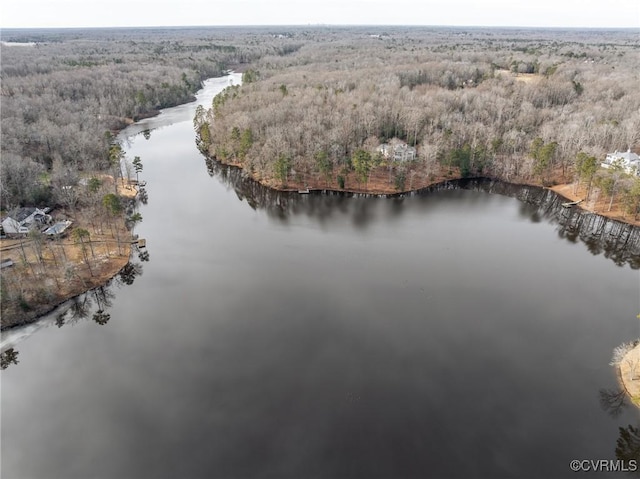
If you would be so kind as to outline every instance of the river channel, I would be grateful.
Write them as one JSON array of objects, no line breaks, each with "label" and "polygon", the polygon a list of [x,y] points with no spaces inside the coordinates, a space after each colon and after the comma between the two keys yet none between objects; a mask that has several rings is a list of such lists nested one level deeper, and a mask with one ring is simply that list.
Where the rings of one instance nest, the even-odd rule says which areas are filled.
[{"label": "river channel", "polygon": [[[621,428],[638,427],[638,411],[624,402],[610,361],[613,347],[639,337],[640,279],[636,267],[563,232],[534,205],[474,188],[432,191],[400,198],[356,198],[345,196],[276,194],[247,181],[239,171],[206,161],[196,148],[192,119],[197,104],[209,106],[215,93],[241,77],[236,75],[209,80],[195,103],[173,108],[124,130],[120,136],[128,157],[141,156],[149,200],[138,207],[143,219],[135,232],[147,240],[148,257],[133,255],[131,271],[68,310],[64,309],[26,328],[2,333],[3,347],[14,346],[19,361],[1,372],[2,478],[234,478],[575,477],[570,460],[614,460]],[[104,325],[91,320],[97,307],[111,315]]]}]

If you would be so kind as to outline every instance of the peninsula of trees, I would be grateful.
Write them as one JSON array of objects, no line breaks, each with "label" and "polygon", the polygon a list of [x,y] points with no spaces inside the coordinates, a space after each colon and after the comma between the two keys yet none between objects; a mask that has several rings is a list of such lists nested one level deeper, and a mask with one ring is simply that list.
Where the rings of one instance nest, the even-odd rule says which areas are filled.
[{"label": "peninsula of trees", "polygon": [[634,170],[615,163],[610,169],[599,168],[608,153],[640,148],[640,41],[636,30],[541,30],[446,28],[361,28],[294,31],[291,36],[302,45],[288,56],[264,55],[245,71],[242,85],[232,85],[215,98],[211,110],[198,110],[195,123],[201,149],[222,162],[242,167],[255,179],[274,188],[294,190],[323,189],[377,193],[392,193],[417,189],[447,178],[478,176],[545,186],[574,183],[573,192],[591,201],[599,200],[619,210],[625,221],[635,222],[640,212],[640,181]]}]

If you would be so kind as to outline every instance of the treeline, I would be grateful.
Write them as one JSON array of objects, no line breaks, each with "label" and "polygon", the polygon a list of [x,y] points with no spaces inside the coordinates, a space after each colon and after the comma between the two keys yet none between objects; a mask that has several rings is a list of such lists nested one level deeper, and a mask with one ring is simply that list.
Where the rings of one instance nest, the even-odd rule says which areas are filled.
[{"label": "treeline", "polygon": [[189,101],[200,87],[203,79],[220,75],[229,68],[236,68],[266,55],[288,55],[299,47],[287,38],[275,38],[269,31],[238,29],[175,28],[171,29],[57,29],[20,30],[2,29],[1,61],[1,150],[2,160],[0,197],[3,211],[22,205],[42,205],[58,201],[63,187],[76,185],[83,173],[101,171],[109,168],[109,149],[115,132],[132,119],[151,114],[157,110]]},{"label": "treeline", "polygon": [[[334,30],[304,38],[303,46],[293,54],[283,57],[265,56],[253,64],[250,76],[241,87],[230,88],[215,99],[212,109],[198,118],[200,132],[205,123],[209,131],[201,145],[222,161],[242,165],[256,177],[280,182],[326,183],[337,186],[364,161],[356,178],[364,184],[375,168],[391,168],[396,172],[388,178],[402,188],[409,186],[403,179],[410,173],[438,175],[445,171],[467,176],[484,175],[509,181],[545,184],[570,181],[584,175],[575,167],[579,152],[602,161],[607,152],[640,147],[640,42],[635,31],[561,31],[557,30],[372,28]],[[417,159],[410,164],[398,164],[376,158],[379,144],[397,140],[417,148]]]}]

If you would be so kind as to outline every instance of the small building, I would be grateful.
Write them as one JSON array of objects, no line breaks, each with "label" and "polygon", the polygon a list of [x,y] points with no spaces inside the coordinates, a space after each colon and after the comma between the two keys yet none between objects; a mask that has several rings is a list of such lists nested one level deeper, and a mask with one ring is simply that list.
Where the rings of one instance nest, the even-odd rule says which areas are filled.
[{"label": "small building", "polygon": [[604,168],[611,168],[615,163],[619,163],[627,174],[635,174],[636,176],[640,176],[640,157],[629,149],[625,152],[618,152],[617,150],[613,153],[606,154],[605,161],[600,164]]},{"label": "small building", "polygon": [[397,143],[393,144],[381,144],[378,148],[378,152],[382,154],[385,159],[392,159],[396,162],[407,162],[415,160],[417,155],[416,148],[408,146],[406,143]]},{"label": "small building", "polygon": [[4,232],[8,235],[27,235],[31,229],[50,223],[51,218],[47,213],[47,209],[41,209],[34,207],[24,207],[15,211],[7,217],[1,222]]}]

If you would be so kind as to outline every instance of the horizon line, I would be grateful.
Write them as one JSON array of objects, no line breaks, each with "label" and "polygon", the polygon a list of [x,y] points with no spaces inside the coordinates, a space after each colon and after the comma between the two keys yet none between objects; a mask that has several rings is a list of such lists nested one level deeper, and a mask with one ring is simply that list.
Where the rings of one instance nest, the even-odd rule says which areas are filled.
[{"label": "horizon line", "polygon": [[8,27],[0,26],[0,38],[3,31],[10,30],[71,30],[94,29],[146,29],[161,28],[168,29],[191,28],[314,28],[351,28],[355,27],[366,28],[387,28],[391,27],[410,28],[469,28],[478,29],[482,28],[497,29],[538,29],[559,30],[563,29],[574,30],[640,30],[640,26],[562,26],[518,25],[467,25],[445,24],[348,24],[316,23],[309,23],[305,24],[240,24],[218,25],[203,24],[185,25],[142,25],[64,26],[12,26]]}]

